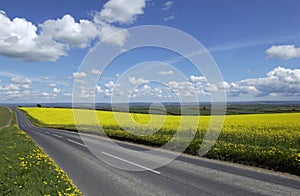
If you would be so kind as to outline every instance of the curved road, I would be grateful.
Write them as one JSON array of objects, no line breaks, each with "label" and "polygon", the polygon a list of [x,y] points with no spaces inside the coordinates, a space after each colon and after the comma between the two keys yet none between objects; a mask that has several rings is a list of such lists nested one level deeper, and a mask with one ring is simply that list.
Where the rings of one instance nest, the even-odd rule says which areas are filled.
[{"label": "curved road", "polygon": [[[101,161],[93,155],[79,137],[77,133],[53,129],[35,127],[26,119],[20,110],[14,109],[17,115],[19,128],[29,134],[35,142],[62,168],[85,195],[173,195],[171,196],[180,195],[300,195],[300,178],[296,176],[249,167],[207,159],[183,155],[167,165],[157,169],[151,169],[143,166],[143,162],[144,158],[133,158],[133,160],[128,160],[128,155],[124,156],[110,147],[104,138],[86,134],[86,137],[92,142],[99,147],[103,156],[118,164],[127,164],[130,168],[138,170],[142,168],[147,171],[127,171],[115,168]],[[152,148],[125,142],[116,141],[116,143],[126,148],[138,150],[148,150]],[[163,152],[161,156],[168,156],[172,152]]]}]

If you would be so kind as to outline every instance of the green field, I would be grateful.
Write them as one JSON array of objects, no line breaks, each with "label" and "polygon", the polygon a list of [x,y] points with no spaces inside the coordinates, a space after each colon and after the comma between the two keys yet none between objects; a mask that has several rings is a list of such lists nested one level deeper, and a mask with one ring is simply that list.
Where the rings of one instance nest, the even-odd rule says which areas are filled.
[{"label": "green field", "polygon": [[6,108],[2,107],[1,109],[0,107],[0,127],[2,127],[8,124],[11,118],[11,114],[8,108]]},{"label": "green field", "polygon": [[[38,147],[26,133],[18,129],[14,118],[13,123],[10,127],[0,130],[0,147],[1,151],[0,166],[0,195],[75,195],[83,195],[75,186],[65,173],[55,164],[53,160],[48,157],[41,148]],[[5,109],[0,108],[0,111]]]},{"label": "green field", "polygon": [[[300,175],[300,113],[282,113],[280,114],[262,114],[240,115],[228,115],[226,116],[223,128],[218,140],[205,157],[223,160],[288,172],[295,174]],[[105,111],[80,110],[76,110],[80,117],[75,120],[81,125],[79,130],[100,134],[105,134],[97,128],[97,121],[92,120],[95,116],[101,124],[106,134],[112,138],[155,146],[161,146],[170,141],[176,132],[180,124],[180,120],[184,120],[181,131],[183,136],[177,145],[168,146],[170,150],[177,150],[185,139],[184,135],[196,131],[194,138],[185,151],[187,153],[196,155],[203,141],[203,138],[207,130],[211,116],[169,116],[157,115],[153,115],[154,122],[149,125],[146,124],[151,121],[151,116],[147,114],[125,113],[116,113],[122,120],[117,123],[113,112]],[[38,126],[66,129],[75,131],[76,128],[72,109],[38,108],[21,108],[25,112],[28,118]],[[197,121],[201,122],[196,127],[190,125]],[[120,123],[123,125],[121,128]]]}]

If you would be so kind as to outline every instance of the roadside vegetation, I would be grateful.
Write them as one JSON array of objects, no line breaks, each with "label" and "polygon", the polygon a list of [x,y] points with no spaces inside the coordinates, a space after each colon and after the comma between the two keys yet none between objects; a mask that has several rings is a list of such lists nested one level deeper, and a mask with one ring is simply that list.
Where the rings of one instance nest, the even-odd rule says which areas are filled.
[{"label": "roadside vegetation", "polygon": [[[0,195],[82,195],[82,194],[63,171],[55,164],[53,160],[46,155],[42,149],[38,147],[26,133],[18,129],[15,118],[13,118],[12,124],[10,127],[0,130],[0,147],[1,151],[0,164]],[[4,112],[5,108],[0,108],[0,113]]]},{"label": "roadside vegetation", "polygon": [[11,113],[9,109],[7,108],[3,107],[1,108],[0,109],[0,128],[5,126],[10,122],[11,118]]},{"label": "roadside vegetation", "polygon": [[[262,114],[240,115],[227,115],[224,124],[222,131],[217,141],[205,157],[234,162],[292,173],[300,176],[300,113],[282,113],[280,114]],[[181,119],[185,122],[182,126],[182,131],[187,134],[195,128],[196,132],[194,138],[185,151],[185,152],[196,156],[203,141],[204,136],[207,130],[211,116],[174,116],[152,115],[152,120],[155,119],[153,124],[147,125],[151,120],[151,116],[147,114],[130,113],[130,120],[127,113],[116,113],[122,120],[117,122],[113,112],[105,111],[96,111],[97,118],[103,128],[104,132],[97,128],[97,122],[92,120],[96,112],[89,110],[75,110],[80,114],[80,118],[76,119],[81,131],[88,132],[101,135],[106,134],[111,138],[149,145],[156,146],[162,146],[173,138],[179,126]],[[76,126],[72,109],[38,108],[21,108],[29,119],[37,126],[56,128],[76,131]],[[178,150],[182,141],[178,141],[178,146],[174,145],[168,146],[170,150]],[[197,127],[192,127],[193,122],[200,122]],[[155,122],[163,122],[162,126]],[[132,123],[137,121],[138,124]]]}]

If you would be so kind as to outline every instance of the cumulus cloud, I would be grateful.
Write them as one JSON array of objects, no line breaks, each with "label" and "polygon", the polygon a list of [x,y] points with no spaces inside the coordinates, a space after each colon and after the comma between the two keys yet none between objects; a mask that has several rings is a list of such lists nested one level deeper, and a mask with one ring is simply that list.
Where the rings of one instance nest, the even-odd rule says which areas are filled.
[{"label": "cumulus cloud", "polygon": [[167,86],[171,92],[175,93],[178,96],[183,95],[187,95],[189,96],[193,94],[197,91],[194,84],[192,82],[188,81],[176,82],[178,81],[170,81],[167,85]]},{"label": "cumulus cloud", "polygon": [[[113,95],[118,96],[118,95],[122,95],[125,93],[122,90],[121,85],[118,83],[113,82],[115,81],[109,81],[108,83],[104,84],[105,88],[104,90],[101,89],[100,91],[104,91],[103,92],[106,97],[109,97]],[[97,87],[96,90],[98,91]]]},{"label": "cumulus cloud", "polygon": [[32,87],[32,82],[31,80],[27,78],[14,77],[9,80],[13,83],[11,83],[4,85],[0,85],[0,91],[19,91],[29,89],[33,88]]},{"label": "cumulus cloud", "polygon": [[274,45],[265,51],[269,58],[275,57],[283,59],[287,59],[296,58],[300,57],[300,48],[297,48],[293,45],[280,45],[278,46]]},{"label": "cumulus cloud", "polygon": [[73,77],[77,79],[78,78],[85,78],[87,74],[84,72],[74,72],[73,75]]},{"label": "cumulus cloud", "polygon": [[175,73],[171,70],[167,71],[159,71],[158,74],[161,75],[172,75]]},{"label": "cumulus cloud", "polygon": [[129,77],[128,79],[129,83],[135,86],[138,86],[142,84],[149,83],[149,81],[141,78],[137,78],[133,76],[134,77]]},{"label": "cumulus cloud", "polygon": [[[124,44],[129,34],[127,30],[116,26],[118,24],[131,24],[135,22],[138,16],[143,14],[146,6],[146,0],[111,0],[105,3],[102,10],[95,13],[93,21],[83,20],[75,21],[74,17],[68,14],[65,15],[61,18],[53,20],[47,20],[37,26],[31,22],[23,18],[18,18],[10,19],[3,10],[0,10],[0,55],[24,61],[57,61],[60,57],[67,56],[69,50],[73,48],[84,48],[88,47],[95,41],[102,39],[102,42],[122,47]],[[114,36],[107,37],[112,34]],[[120,33],[116,34],[115,33],[120,31]]]},{"label": "cumulus cloud", "polygon": [[[265,77],[257,78],[251,78],[234,82],[228,82],[224,81],[218,84],[210,84],[204,76],[195,76],[193,75],[189,77],[189,81],[171,81],[166,84],[166,88],[161,88],[159,87],[153,88],[148,84],[141,86],[134,90],[133,95],[134,98],[144,96],[150,97],[149,96],[162,98],[167,96],[179,96],[190,97],[196,95],[210,96],[211,92],[222,90],[220,91],[226,91],[229,96],[234,97],[247,94],[251,96],[257,97],[274,96],[282,97],[293,96],[300,96],[300,69],[291,69],[280,67],[278,67],[267,73]],[[132,84],[142,83],[133,77],[130,79]]]},{"label": "cumulus cloud", "polygon": [[0,85],[0,91],[17,91],[21,90],[19,86],[15,84],[9,84],[4,86]]},{"label": "cumulus cloud", "polygon": [[45,97],[49,97],[50,95],[50,94],[46,92],[42,92],[41,95]]},{"label": "cumulus cloud", "polygon": [[131,24],[135,21],[138,15],[142,15],[144,13],[143,9],[145,8],[146,4],[146,0],[129,0],[131,1],[125,0],[111,0],[104,4],[103,9],[94,16],[94,22],[99,23],[103,22],[110,23]]},{"label": "cumulus cloud", "polygon": [[96,92],[99,93],[103,93],[103,88],[102,90],[101,86],[97,85],[96,88]]},{"label": "cumulus cloud", "polygon": [[134,89],[132,93],[130,94],[130,98],[146,98],[146,99],[150,97],[155,98],[161,98],[166,97],[166,92],[160,87],[156,87],[152,88],[151,86],[146,84],[147,85],[144,85]]},{"label": "cumulus cloud", "polygon": [[52,84],[47,85],[50,87],[56,87],[56,84],[50,83]]},{"label": "cumulus cloud", "polygon": [[23,84],[22,83],[21,88],[26,89],[31,89],[32,88],[31,84]]},{"label": "cumulus cloud", "polygon": [[61,91],[61,89],[57,88],[53,88],[52,92],[56,94],[59,94]]},{"label": "cumulus cloud", "polygon": [[190,81],[193,82],[197,83],[200,82],[206,82],[207,81],[206,77],[202,76],[197,76],[191,75],[189,78]]},{"label": "cumulus cloud", "polygon": [[65,47],[63,44],[56,42],[49,37],[45,36],[38,35],[37,28],[35,25],[23,18],[15,18],[12,20],[5,15],[6,14],[0,13],[0,55],[2,55],[11,58],[15,58],[20,60],[29,61],[55,61],[62,56],[66,56]]},{"label": "cumulus cloud", "polygon": [[104,85],[106,86],[105,87],[110,88],[114,88],[118,85],[117,84],[116,85],[114,81],[110,81]]},{"label": "cumulus cloud", "polygon": [[89,98],[93,95],[91,91],[89,91],[83,88],[81,88],[80,91],[79,97],[85,99]]},{"label": "cumulus cloud", "polygon": [[21,91],[17,91],[11,90],[13,91],[7,91],[5,94],[9,100],[10,99],[21,98],[22,96],[20,92]]},{"label": "cumulus cloud", "polygon": [[11,78],[11,81],[18,84],[30,84],[33,82],[31,80],[27,78],[26,78],[15,77]]},{"label": "cumulus cloud", "polygon": [[102,42],[113,45],[116,45],[122,47],[125,43],[126,40],[129,35],[128,31],[125,29],[113,26],[109,24],[103,23],[99,32],[99,36],[100,36]]},{"label": "cumulus cloud", "polygon": [[300,96],[300,69],[289,69],[281,67],[277,67],[271,71],[266,74],[266,77],[260,78],[254,78],[243,80],[236,82],[228,83],[225,85],[228,93],[232,96],[238,96],[242,94],[252,94],[259,97],[263,96],[274,95],[274,94],[282,96]]},{"label": "cumulus cloud", "polygon": [[174,3],[174,1],[169,1],[165,2],[162,6],[162,10],[166,11],[167,10],[171,9],[173,7]]},{"label": "cumulus cloud", "polygon": [[6,12],[2,10],[0,10],[0,14],[5,15],[6,15]]},{"label": "cumulus cloud", "polygon": [[96,69],[93,69],[89,72],[96,75],[100,75],[102,72],[101,71]]},{"label": "cumulus cloud", "polygon": [[60,19],[54,20],[48,20],[46,21],[42,24],[40,26],[42,29],[42,35],[48,36],[53,38],[55,40],[71,46],[74,47],[84,48],[88,46],[93,39],[97,37],[98,31],[95,25],[91,21],[85,20],[81,20],[77,23],[71,15],[67,14]]}]

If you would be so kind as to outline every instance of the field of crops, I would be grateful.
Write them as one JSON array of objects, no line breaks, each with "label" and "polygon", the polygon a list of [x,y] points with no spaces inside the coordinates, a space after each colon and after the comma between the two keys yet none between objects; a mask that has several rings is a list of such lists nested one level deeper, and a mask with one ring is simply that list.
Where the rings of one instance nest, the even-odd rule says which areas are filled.
[{"label": "field of crops", "polygon": [[[241,115],[228,115],[226,116],[223,128],[218,140],[210,151],[205,156],[205,157],[235,162],[277,170],[284,171],[300,175],[300,113],[283,113],[281,114],[263,114]],[[106,134],[112,138],[124,140],[156,146],[161,146],[170,141],[180,126],[183,133],[190,133],[196,135],[185,151],[190,154],[197,154],[207,130],[211,116],[171,116],[153,115],[152,120],[149,114],[135,114],[117,113],[117,121],[113,112],[105,111],[99,111],[95,112],[87,110],[76,110],[76,114],[79,114],[79,118],[76,118],[76,122],[81,124],[80,130],[101,134],[105,134],[96,127],[98,122],[92,119],[96,117],[101,124]],[[31,121],[40,126],[58,128],[72,130],[76,130],[73,112],[71,109],[37,108],[21,108],[25,112]],[[178,150],[176,145],[172,145],[170,150]],[[185,140],[184,134],[181,133],[183,140]],[[180,125],[180,119],[185,123]]]}]

